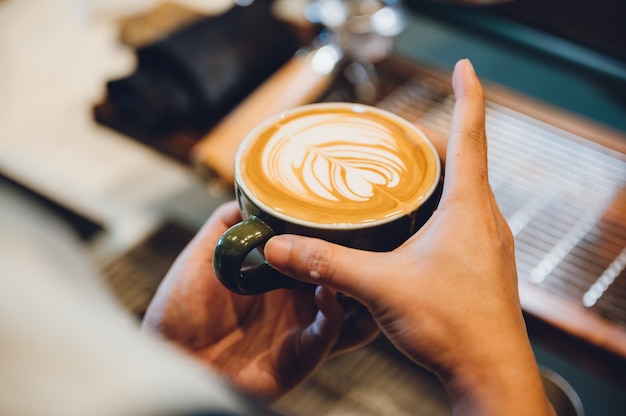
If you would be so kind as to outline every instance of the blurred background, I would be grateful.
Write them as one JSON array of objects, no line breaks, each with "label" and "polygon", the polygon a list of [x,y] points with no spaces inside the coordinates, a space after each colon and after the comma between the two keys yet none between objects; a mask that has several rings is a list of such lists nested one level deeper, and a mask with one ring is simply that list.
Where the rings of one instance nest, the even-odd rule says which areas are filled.
[{"label": "blurred background", "polygon": [[[14,262],[37,262],[38,239],[59,234],[58,244],[68,244],[81,262],[89,262],[131,315],[139,320],[159,282],[177,254],[218,204],[233,197],[229,174],[235,147],[247,129],[272,113],[310,101],[354,101],[376,105],[446,134],[453,102],[448,78],[457,59],[470,58],[487,89],[491,184],[516,238],[521,297],[533,346],[555,400],[563,400],[563,414],[625,415],[626,411],[626,11],[623,0],[520,0],[499,2],[415,0],[249,0],[0,0],[0,187],[4,241],[28,229],[33,232],[32,245],[24,244]],[[370,347],[331,362],[278,405],[293,414],[450,414],[444,394],[434,376],[404,360],[383,338]]]}]

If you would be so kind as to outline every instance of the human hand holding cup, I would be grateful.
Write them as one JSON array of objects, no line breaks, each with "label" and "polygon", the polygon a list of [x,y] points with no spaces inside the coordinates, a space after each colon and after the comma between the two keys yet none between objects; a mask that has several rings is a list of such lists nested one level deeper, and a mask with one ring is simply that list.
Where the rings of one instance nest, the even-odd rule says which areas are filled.
[{"label": "human hand holding cup", "polygon": [[238,294],[253,295],[280,288],[294,287],[298,282],[283,275],[263,261],[251,266],[246,266],[246,258],[256,249],[260,249],[273,236],[279,234],[295,234],[322,239],[348,247],[377,252],[393,250],[404,242],[424,224],[436,209],[441,191],[441,164],[434,146],[420,129],[402,118],[382,109],[353,103],[319,103],[299,107],[270,118],[252,130],[240,145],[235,162],[235,190],[244,221],[232,227],[222,235],[215,249],[213,264],[216,274],[224,286]]}]

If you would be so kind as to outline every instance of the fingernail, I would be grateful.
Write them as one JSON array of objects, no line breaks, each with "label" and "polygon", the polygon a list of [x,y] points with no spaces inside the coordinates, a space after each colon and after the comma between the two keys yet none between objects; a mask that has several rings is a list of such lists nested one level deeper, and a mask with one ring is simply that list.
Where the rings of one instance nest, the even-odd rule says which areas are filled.
[{"label": "fingernail", "polygon": [[459,60],[455,66],[456,69],[460,69],[460,70],[469,72],[470,73],[475,73],[475,71],[473,65],[469,59],[468,58],[464,58],[464,59]]},{"label": "fingernail", "polygon": [[461,94],[464,88],[466,82],[470,79],[477,77],[473,66],[470,60],[465,58],[458,61],[455,66],[453,73],[452,79],[453,87],[457,96]]},{"label": "fingernail", "polygon": [[334,290],[324,286],[318,285],[316,288],[316,292],[315,290],[316,295],[321,295],[325,294],[332,297],[337,297],[338,293]]}]

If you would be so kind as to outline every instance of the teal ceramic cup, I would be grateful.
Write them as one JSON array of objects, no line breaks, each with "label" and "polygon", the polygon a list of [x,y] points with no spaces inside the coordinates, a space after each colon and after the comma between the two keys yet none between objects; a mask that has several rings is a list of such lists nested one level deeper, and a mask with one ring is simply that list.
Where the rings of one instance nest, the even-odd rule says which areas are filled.
[{"label": "teal ceramic cup", "polygon": [[436,208],[441,194],[442,182],[440,160],[434,147],[423,132],[407,121],[389,112],[373,107],[348,103],[323,103],[299,107],[271,118],[250,132],[239,147],[235,162],[235,192],[244,220],[227,230],[218,241],[212,261],[215,273],[223,285],[235,293],[246,295],[260,294],[275,289],[296,287],[297,282],[273,269],[262,258],[263,247],[270,238],[279,234],[294,234],[321,239],[352,248],[378,252],[394,250],[424,225]]}]

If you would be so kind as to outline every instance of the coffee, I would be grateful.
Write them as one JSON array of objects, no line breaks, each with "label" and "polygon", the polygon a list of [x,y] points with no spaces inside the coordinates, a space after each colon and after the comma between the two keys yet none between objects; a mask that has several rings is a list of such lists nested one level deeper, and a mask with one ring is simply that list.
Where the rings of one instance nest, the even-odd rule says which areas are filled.
[{"label": "coffee", "polygon": [[414,212],[424,199],[429,197],[439,179],[439,164],[433,147],[420,131],[403,119],[387,112],[363,105],[342,103],[308,105],[286,113],[261,125],[248,135],[240,147],[235,165],[235,176],[241,178],[239,185],[254,202],[284,219],[321,228],[337,227],[352,228],[389,221]]},{"label": "coffee", "polygon": [[235,162],[235,186],[243,221],[229,228],[220,238],[215,248],[213,259],[214,271],[224,286],[236,293],[250,295],[280,288],[294,287],[297,283],[262,261],[254,265],[246,264],[250,252],[261,248],[273,236],[279,234],[294,234],[322,239],[351,248],[373,251],[388,251],[397,248],[426,223],[436,208],[442,188],[439,158],[433,146],[417,127],[390,113],[373,107],[346,103],[325,103],[300,107],[271,118],[250,132],[240,145]]}]

